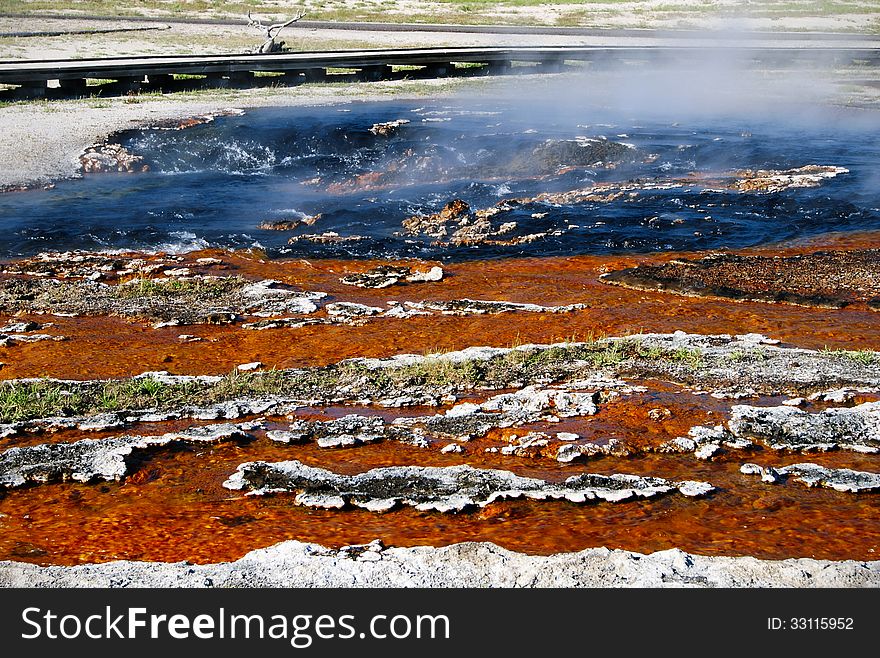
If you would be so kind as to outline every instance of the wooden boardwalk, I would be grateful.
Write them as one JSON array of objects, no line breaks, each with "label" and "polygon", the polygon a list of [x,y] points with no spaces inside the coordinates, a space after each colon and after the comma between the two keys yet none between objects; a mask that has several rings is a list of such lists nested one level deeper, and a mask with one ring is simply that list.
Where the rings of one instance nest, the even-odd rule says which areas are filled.
[{"label": "wooden boardwalk", "polygon": [[442,77],[455,73],[458,65],[480,65],[488,72],[503,73],[518,65],[535,66],[544,71],[555,70],[570,62],[589,62],[595,65],[642,64],[657,62],[703,63],[708,62],[727,62],[782,67],[799,64],[851,65],[876,66],[880,61],[880,48],[762,48],[638,47],[560,47],[425,48],[296,52],[278,54],[170,55],[61,60],[0,60],[0,84],[21,86],[22,90],[37,93],[52,81],[69,90],[84,89],[88,79],[114,80],[133,89],[142,84],[160,85],[174,79],[173,75],[204,76],[209,80],[245,83],[257,73],[283,74],[286,78],[320,82],[337,71],[354,71],[362,80],[379,80],[391,77],[397,67],[419,67],[421,76]]}]

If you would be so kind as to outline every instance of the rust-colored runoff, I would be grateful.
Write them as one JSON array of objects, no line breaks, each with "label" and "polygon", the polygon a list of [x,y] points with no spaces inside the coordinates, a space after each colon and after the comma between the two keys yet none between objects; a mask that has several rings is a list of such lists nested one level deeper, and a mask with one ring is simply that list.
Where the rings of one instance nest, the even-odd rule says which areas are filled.
[{"label": "rust-colored runoff", "polygon": [[[379,538],[389,545],[442,545],[465,541],[491,541],[508,548],[533,554],[548,554],[600,546],[644,552],[674,548],[707,555],[747,555],[777,559],[799,556],[833,559],[875,559],[880,540],[880,497],[807,488],[795,482],[772,485],[739,473],[739,465],[748,461],[775,466],[804,461],[860,470],[876,470],[877,456],[840,451],[805,455],[734,451],[708,463],[688,454],[660,454],[643,452],[685,432],[691,425],[719,422],[727,415],[728,403],[669,389],[604,404],[597,415],[533,428],[548,433],[567,430],[599,445],[612,437],[639,450],[633,457],[605,457],[560,464],[547,456],[525,457],[506,456],[484,449],[505,445],[506,430],[464,444],[465,454],[442,454],[439,444],[425,450],[389,441],[350,449],[326,450],[312,443],[287,445],[269,441],[262,430],[251,440],[208,446],[180,446],[135,454],[130,475],[121,483],[49,484],[8,491],[0,500],[0,558],[59,565],[122,559],[207,562],[234,560],[250,550],[291,538],[335,547]],[[440,466],[467,463],[475,467],[504,469],[525,476],[556,480],[581,472],[622,473],[708,481],[718,490],[703,500],[674,495],[637,502],[578,504],[556,501],[507,501],[459,514],[422,513],[406,508],[382,514],[355,509],[317,510],[295,505],[293,493],[254,498],[220,486],[241,462],[256,460],[277,461],[293,459],[349,475],[382,466],[414,464]],[[74,441],[86,434],[68,431],[45,439]],[[671,415],[653,421],[647,414],[654,408],[668,409]],[[340,416],[345,409],[336,407],[330,414],[304,413],[305,418]],[[268,428],[283,428],[288,419],[270,418]],[[366,408],[349,408],[356,413],[376,413]],[[161,424],[156,430],[167,431],[173,424]]]},{"label": "rust-colored runoff", "polygon": [[[456,349],[474,345],[508,346],[519,343],[541,343],[638,332],[761,333],[802,347],[880,349],[880,316],[862,303],[836,310],[756,302],[733,302],[619,288],[601,283],[598,277],[604,272],[646,263],[663,262],[680,254],[509,259],[447,264],[443,281],[396,286],[375,290],[344,285],[338,280],[347,273],[361,272],[388,261],[289,260],[267,261],[248,254],[197,252],[187,258],[217,257],[224,265],[199,268],[205,273],[236,274],[252,279],[273,278],[306,290],[328,292],[332,301],[348,301],[386,307],[388,301],[448,300],[465,298],[561,305],[585,302],[589,308],[567,313],[513,313],[461,317],[442,315],[404,319],[375,318],[361,326],[313,326],[252,331],[236,325],[202,325],[152,328],[148,322],[112,317],[50,318],[56,326],[47,331],[67,337],[68,341],[47,341],[0,348],[0,379],[48,376],[77,379],[131,376],[151,369],[183,374],[214,374],[228,372],[239,364],[256,361],[279,368],[322,365],[357,356],[373,357]],[[827,245],[839,249],[865,247],[877,234],[829,237]],[[779,254],[795,254],[820,248],[817,242],[772,251]],[[180,334],[198,335],[200,342],[181,342]],[[436,263],[400,262],[425,268]],[[768,253],[766,247],[739,253]],[[44,322],[47,316],[32,316]]]},{"label": "rust-colored runoff", "polygon": [[[249,551],[291,538],[334,546],[380,539],[390,545],[442,545],[465,541],[492,541],[514,550],[540,555],[599,546],[647,552],[675,547],[705,555],[751,555],[761,558],[875,559],[880,537],[880,496],[810,489],[796,483],[769,485],[738,471],[744,461],[776,466],[809,460],[828,466],[877,471],[878,457],[843,451],[803,455],[736,451],[707,462],[688,454],[655,454],[649,450],[695,426],[722,423],[732,402],[695,395],[664,382],[641,382],[650,390],[603,405],[596,416],[524,428],[549,433],[567,431],[599,444],[615,438],[630,449],[630,456],[610,456],[559,464],[548,455],[515,458],[484,450],[505,445],[512,430],[497,431],[464,445],[465,454],[448,454],[387,442],[345,450],[320,450],[315,444],[279,445],[257,431],[255,440],[206,445],[183,445],[135,455],[131,475],[121,483],[55,484],[25,487],[0,494],[0,558],[62,565],[120,559],[213,562],[236,559]],[[469,317],[439,316],[372,320],[361,326],[327,326],[251,331],[235,326],[150,327],[148,323],[111,317],[51,318],[55,325],[46,331],[69,339],[0,347],[1,378],[46,376],[77,379],[126,376],[154,369],[184,374],[217,374],[254,360],[275,367],[322,365],[353,357],[458,349],[473,345],[509,345],[641,332],[760,333],[800,346],[813,348],[880,349],[880,315],[857,303],[842,310],[813,309],[788,305],[703,299],[611,287],[598,281],[602,272],[643,263],[662,262],[677,255],[517,259],[447,264],[443,281],[371,290],[344,285],[339,278],[383,263],[369,261],[265,261],[254,255],[204,251],[187,258],[218,257],[224,264],[199,271],[279,280],[309,290],[325,291],[335,300],[385,306],[387,302],[471,298],[557,305],[586,302],[588,309],[562,314],[513,313]],[[251,498],[220,486],[242,461],[294,459],[351,474],[384,465],[448,465],[464,463],[555,480],[579,472],[618,472],[710,481],[718,490],[703,500],[674,495],[639,502],[584,504],[550,501],[508,501],[460,514],[423,513],[408,508],[381,514],[360,510],[316,510],[295,505],[293,494]],[[3,438],[0,448],[114,435],[163,433],[195,423],[177,421],[133,426],[122,431],[87,433],[74,430]],[[841,249],[874,246],[877,234],[825,237],[826,242],[751,250],[745,253],[797,253],[827,246]],[[374,409],[337,408],[302,410],[302,415],[318,418]],[[180,342],[179,334],[197,334],[201,342]],[[779,404],[777,399],[747,400],[749,404]],[[269,427],[283,427],[285,419],[274,418]]]}]

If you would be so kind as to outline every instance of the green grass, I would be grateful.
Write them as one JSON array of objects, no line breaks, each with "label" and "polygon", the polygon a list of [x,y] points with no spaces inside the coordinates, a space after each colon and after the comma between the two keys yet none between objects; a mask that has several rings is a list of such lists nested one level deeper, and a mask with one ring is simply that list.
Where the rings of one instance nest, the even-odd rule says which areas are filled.
[{"label": "green grass", "polygon": [[202,298],[217,298],[239,289],[245,284],[245,280],[238,277],[229,277],[182,279],[165,279],[159,280],[143,277],[139,277],[120,284],[114,289],[117,296],[125,299],[151,297],[166,298],[179,297],[183,295]]},{"label": "green grass", "polygon": [[753,362],[762,362],[768,360],[770,356],[767,350],[763,346],[759,346],[746,350],[738,349],[730,353],[726,356],[727,361],[734,363]]},{"label": "green grass", "polygon": [[[622,341],[598,341],[589,343],[556,346],[548,349],[516,350],[486,361],[476,360],[457,362],[435,357],[410,365],[391,368],[369,369],[360,361],[346,361],[326,367],[297,370],[273,370],[245,373],[235,370],[216,383],[193,381],[167,384],[148,378],[143,378],[76,383],[50,381],[9,381],[0,383],[0,422],[10,422],[41,417],[83,415],[101,412],[154,408],[171,409],[187,405],[204,405],[238,398],[280,395],[304,399],[356,399],[394,397],[422,389],[434,392],[460,392],[481,388],[501,388],[543,381],[554,381],[576,375],[585,369],[619,365],[629,359],[639,359],[639,343]],[[167,288],[148,281],[139,281],[128,284],[138,294],[166,294]],[[656,355],[658,359],[675,360],[674,354],[663,352]],[[169,282],[168,287],[180,282]]]},{"label": "green grass", "polygon": [[668,357],[672,362],[684,364],[694,368],[700,368],[703,364],[703,354],[701,350],[697,349],[691,349],[682,347],[671,352]]},{"label": "green grass", "polygon": [[880,364],[880,353],[869,350],[858,350],[832,349],[825,347],[819,352],[829,356],[838,356],[852,361],[860,365],[868,366],[878,364]]},{"label": "green grass", "polygon": [[[457,394],[480,389],[494,390],[587,377],[599,370],[609,369],[619,374],[632,373],[642,376],[674,372],[685,379],[709,366],[702,350],[687,348],[670,349],[648,344],[635,337],[621,340],[602,339],[580,343],[561,344],[541,349],[517,349],[489,359],[455,362],[433,354],[415,364],[384,368],[368,368],[362,360],[348,360],[329,366],[294,370],[269,370],[246,373],[234,370],[216,383],[196,381],[165,383],[149,378],[137,378],[76,383],[51,381],[8,381],[0,383],[0,422],[11,422],[42,417],[86,415],[101,412],[144,409],[174,409],[189,405],[205,405],[241,398],[280,396],[306,400],[347,400],[378,399],[417,394],[421,391],[432,395]],[[825,350],[825,354],[848,358],[865,367],[880,363],[880,354],[871,351]],[[734,352],[728,357],[729,361],[770,359],[769,354],[758,349]],[[153,283],[134,283],[147,286],[151,294],[166,294],[153,288]]]},{"label": "green grass", "polygon": [[47,379],[27,382],[7,381],[0,384],[0,422],[12,422],[40,417],[85,415],[103,412],[156,408],[167,409],[193,404],[206,404],[248,395],[253,396],[282,393],[284,389],[281,370],[258,373],[242,373],[236,370],[225,377],[221,383],[214,385],[196,381],[168,384],[149,378],[128,379],[84,384],[61,383]]}]

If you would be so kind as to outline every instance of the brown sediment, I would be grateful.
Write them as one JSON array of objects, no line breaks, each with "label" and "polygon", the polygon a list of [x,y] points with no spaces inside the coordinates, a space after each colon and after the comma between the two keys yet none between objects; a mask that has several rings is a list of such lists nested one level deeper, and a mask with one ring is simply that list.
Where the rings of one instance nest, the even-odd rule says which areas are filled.
[{"label": "brown sediment", "polygon": [[[686,297],[655,291],[639,291],[605,285],[598,279],[603,273],[640,265],[660,265],[683,256],[679,254],[506,259],[444,265],[444,280],[432,283],[375,290],[352,287],[339,282],[341,277],[383,265],[410,265],[422,269],[437,264],[417,261],[261,260],[258,256],[220,252],[197,252],[176,266],[189,266],[199,258],[219,258],[223,264],[198,266],[201,274],[237,275],[254,280],[273,278],[306,290],[327,292],[329,301],[344,301],[386,307],[388,301],[443,301],[467,298],[558,305],[585,303],[589,308],[562,314],[513,313],[463,317],[435,316],[403,319],[379,318],[360,326],[323,325],[255,331],[242,330],[239,325],[221,326],[198,325],[155,329],[141,322],[113,317],[83,317],[27,316],[23,318],[56,323],[51,332],[69,338],[62,342],[39,342],[0,349],[0,379],[48,376],[77,379],[128,376],[152,369],[184,374],[212,374],[228,372],[241,363],[259,361],[278,368],[328,364],[347,358],[458,349],[472,345],[507,346],[518,343],[541,343],[638,332],[761,333],[806,348],[834,347],[880,350],[880,325],[876,312],[859,302],[842,309],[819,309],[748,301],[737,303],[722,300]],[[876,233],[833,238],[836,250],[860,248],[876,240]],[[771,253],[787,256],[817,251],[817,243],[773,248]],[[190,343],[179,340],[181,333],[200,337],[204,340]],[[742,254],[767,254],[769,249],[742,250]]]},{"label": "brown sediment", "polygon": [[603,277],[604,282],[640,290],[661,290],[685,295],[785,303],[824,308],[839,308],[861,302],[873,310],[880,310],[880,249],[842,251],[825,251],[787,256],[746,256],[730,254],[715,254],[699,259],[680,259],[657,265],[646,265],[610,272]]}]

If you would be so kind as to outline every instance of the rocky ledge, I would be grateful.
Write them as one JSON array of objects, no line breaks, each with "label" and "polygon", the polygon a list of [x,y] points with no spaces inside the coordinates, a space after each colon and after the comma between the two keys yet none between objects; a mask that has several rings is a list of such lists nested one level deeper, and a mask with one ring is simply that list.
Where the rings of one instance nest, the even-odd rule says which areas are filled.
[{"label": "rocky ledge", "polygon": [[[880,391],[880,374],[876,366],[877,352],[820,351],[783,347],[760,335],[694,335],[678,332],[671,334],[646,334],[581,343],[523,345],[511,348],[477,347],[434,355],[402,354],[387,358],[357,358],[322,367],[284,370],[266,370],[228,376],[175,377],[166,373],[146,373],[142,376],[162,383],[146,402],[125,393],[131,380],[106,381],[10,380],[5,385],[28,400],[46,390],[64,390],[63,405],[29,404],[0,427],[2,436],[43,427],[95,426],[90,416],[106,427],[118,427],[130,422],[172,418],[233,419],[245,414],[283,414],[297,404],[375,404],[382,407],[435,406],[456,401],[461,394],[508,389],[521,391],[516,396],[504,398],[505,403],[536,403],[557,415],[571,404],[581,408],[575,415],[591,415],[593,406],[605,394],[624,394],[631,388],[613,378],[638,379],[660,378],[690,386],[693,393],[725,398],[765,395],[820,395],[829,401],[842,389]],[[481,421],[479,413],[515,411],[510,407],[491,409],[457,408],[467,420]],[[448,413],[424,427],[447,434]],[[115,407],[105,406],[108,391],[120,397]],[[185,389],[190,405],[180,405],[179,394]]]},{"label": "rocky ledge", "polygon": [[[727,425],[721,424],[714,427],[697,426],[690,429],[687,437],[678,437],[660,446],[660,452],[693,452],[697,458],[710,459],[727,449],[756,450],[759,442],[771,450],[793,452],[824,452],[832,450],[846,450],[870,454],[880,452],[880,402],[871,402],[849,407],[829,408],[816,413],[810,413],[787,406],[761,407],[745,405],[733,405]],[[847,389],[840,389],[817,397],[833,398]]]},{"label": "rocky ledge", "polygon": [[206,564],[119,561],[70,567],[36,565],[17,562],[0,562],[0,587],[164,587],[168,588],[221,587],[643,587],[880,587],[880,561],[832,561],[801,558],[781,560],[762,560],[751,557],[714,557],[694,555],[675,549],[646,554],[601,548],[544,556],[533,556],[509,551],[491,543],[463,543],[437,548],[423,546],[385,548],[378,542],[336,550],[297,541],[288,541],[250,552],[235,562]]},{"label": "rocky ledge", "polygon": [[175,443],[211,443],[247,437],[242,425],[220,424],[193,427],[181,432],[166,433],[160,436],[125,436],[107,439],[85,439],[72,443],[41,444],[33,447],[14,447],[0,454],[0,489],[19,487],[29,483],[42,483],[71,480],[86,483],[99,480],[110,481],[119,481],[129,473],[129,466],[127,461],[134,451],[153,449]]},{"label": "rocky ledge", "polygon": [[758,439],[771,448],[778,450],[826,450],[840,448],[867,453],[880,452],[880,402],[862,404],[851,408],[832,408],[813,414],[786,406],[778,407],[755,407],[744,405],[735,405],[731,410],[730,431],[737,437]]},{"label": "rocky ledge", "polygon": [[224,324],[233,322],[242,315],[267,317],[284,314],[307,314],[315,312],[326,293],[297,290],[273,280],[251,282],[239,277],[191,276],[188,268],[165,270],[165,277],[155,278],[137,277],[120,284],[110,285],[93,280],[66,281],[55,279],[32,279],[10,278],[0,280],[0,313],[30,313],[69,316],[92,315],[113,315],[159,321],[158,327],[194,324]]},{"label": "rocky ledge", "polygon": [[582,474],[572,476],[560,483],[518,476],[507,471],[475,468],[465,465],[446,467],[422,467],[412,466],[376,468],[354,476],[341,475],[293,460],[275,463],[249,462],[240,465],[237,470],[224,484],[226,488],[245,491],[254,496],[285,492],[296,492],[296,504],[319,508],[340,509],[348,504],[377,512],[388,511],[400,505],[412,506],[421,511],[457,512],[476,507],[482,507],[499,500],[524,497],[535,500],[560,499],[578,503],[596,501],[619,502],[640,498],[648,498],[676,492],[689,497],[703,496],[714,489],[708,483],[691,481],[675,482],[659,478],[619,474],[610,475]]},{"label": "rocky ledge", "polygon": [[799,463],[779,468],[765,467],[751,463],[743,465],[740,470],[743,474],[752,475],[760,475],[763,482],[770,483],[776,483],[789,477],[809,487],[826,487],[842,492],[853,493],[877,491],[880,487],[880,474],[848,469],[837,469],[827,468],[811,463]]}]

